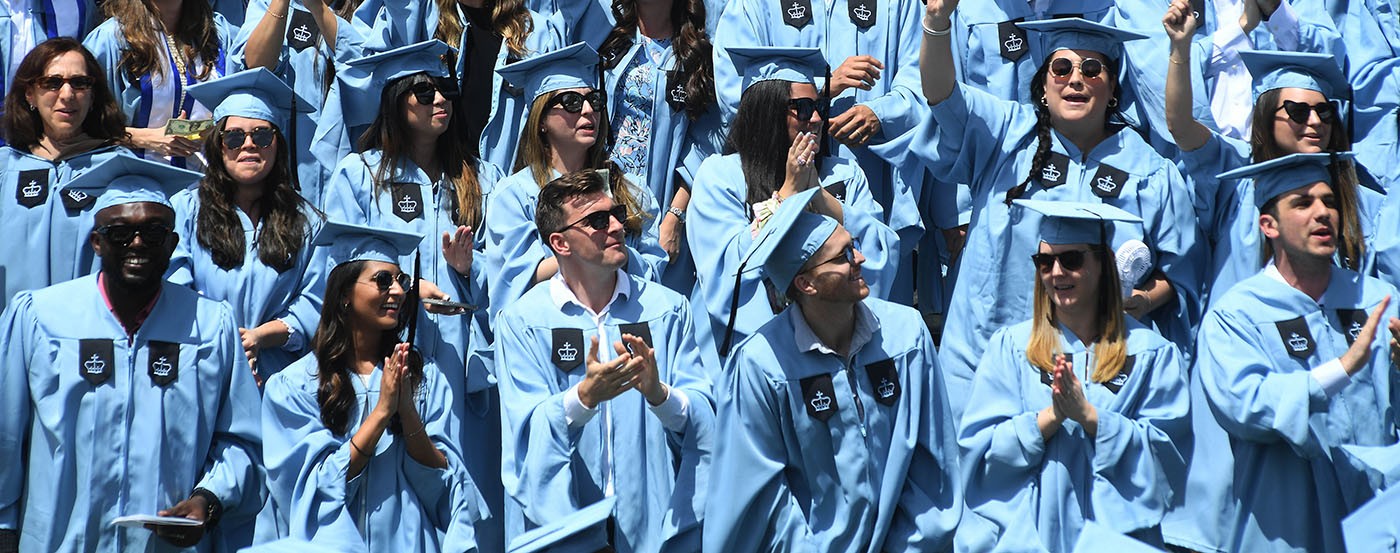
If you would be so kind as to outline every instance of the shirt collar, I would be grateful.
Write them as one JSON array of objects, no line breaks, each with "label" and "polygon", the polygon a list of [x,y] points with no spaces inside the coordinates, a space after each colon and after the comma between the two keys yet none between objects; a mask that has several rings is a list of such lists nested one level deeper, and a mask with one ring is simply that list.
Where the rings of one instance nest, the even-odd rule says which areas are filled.
[{"label": "shirt collar", "polygon": [[[561,309],[571,302],[591,313],[593,312],[580,301],[564,279],[561,271],[552,276],[549,282],[549,290],[551,299],[556,308]],[[611,305],[618,301],[619,297],[625,299],[631,296],[631,285],[629,276],[624,270],[618,269],[615,289],[608,302],[599,313],[608,311]]]},{"label": "shirt collar", "polygon": [[[788,311],[789,319],[794,331],[794,339],[799,351],[804,352],[817,351],[821,353],[836,355],[836,351],[824,344],[807,323],[799,305],[794,303]],[[857,302],[855,312],[855,325],[850,346],[850,351],[852,355],[862,349],[873,338],[873,334],[879,329],[879,324],[870,309],[862,302]]]},{"label": "shirt collar", "polygon": [[158,288],[156,293],[148,304],[134,314],[132,320],[126,320],[119,314],[115,310],[109,297],[105,287],[105,272],[98,271],[98,288],[106,306],[113,315],[123,327],[129,336],[133,336],[150,316],[161,294],[161,290]]}]

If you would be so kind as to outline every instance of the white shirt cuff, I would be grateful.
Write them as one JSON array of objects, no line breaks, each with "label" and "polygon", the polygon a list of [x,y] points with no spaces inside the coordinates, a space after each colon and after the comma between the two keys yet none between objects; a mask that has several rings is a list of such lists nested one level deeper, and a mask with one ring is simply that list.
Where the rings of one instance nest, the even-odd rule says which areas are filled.
[{"label": "white shirt cuff", "polygon": [[284,325],[288,330],[288,337],[281,349],[289,351],[298,351],[302,349],[305,341],[303,335],[297,332],[296,328],[291,325],[284,319],[276,319]]},{"label": "white shirt cuff", "polygon": [[598,412],[597,406],[591,409],[587,407],[583,404],[579,395],[579,385],[574,385],[571,389],[566,392],[563,399],[565,419],[568,426],[572,429],[578,429],[590,421]]},{"label": "white shirt cuff", "polygon": [[1272,35],[1279,50],[1286,51],[1298,51],[1300,38],[1300,23],[1297,15],[1291,6],[1289,0],[1281,0],[1279,6],[1268,20],[1264,22]]},{"label": "white shirt cuff", "polygon": [[1329,398],[1341,391],[1349,382],[1351,377],[1342,366],[1340,358],[1336,358],[1310,370],[1310,374],[1319,384]]},{"label": "white shirt cuff", "polygon": [[1213,50],[1205,75],[1210,76],[1227,70],[1235,64],[1243,64],[1238,53],[1243,50],[1253,50],[1253,43],[1238,24],[1227,24],[1220,26],[1212,36]]},{"label": "white shirt cuff", "polygon": [[659,405],[653,407],[648,403],[648,407],[668,431],[677,432],[683,431],[688,418],[689,398],[683,391],[667,385],[668,398]]}]

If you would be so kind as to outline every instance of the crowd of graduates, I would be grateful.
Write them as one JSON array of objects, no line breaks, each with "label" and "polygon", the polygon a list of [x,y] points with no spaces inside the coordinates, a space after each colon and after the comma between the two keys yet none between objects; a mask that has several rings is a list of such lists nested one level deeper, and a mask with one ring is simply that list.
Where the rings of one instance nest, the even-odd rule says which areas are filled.
[{"label": "crowd of graduates", "polygon": [[27,0],[6,0],[0,49],[0,553],[15,551],[639,551],[1192,551],[1204,553],[1391,551],[1400,535],[1400,161],[1400,0]]}]

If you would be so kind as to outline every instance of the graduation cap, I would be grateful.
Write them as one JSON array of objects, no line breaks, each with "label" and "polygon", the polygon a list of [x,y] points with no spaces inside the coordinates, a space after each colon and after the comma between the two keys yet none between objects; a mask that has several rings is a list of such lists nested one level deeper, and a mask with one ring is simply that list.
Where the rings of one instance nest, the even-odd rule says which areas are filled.
[{"label": "graduation cap", "polygon": [[606,522],[613,512],[617,501],[616,496],[610,497],[577,511],[562,519],[521,534],[514,539],[509,553],[594,553],[608,546]]},{"label": "graduation cap", "polygon": [[308,113],[314,110],[314,105],[295,93],[284,81],[265,68],[256,68],[191,86],[187,92],[205,106],[215,106],[212,117],[217,121],[229,116],[238,116],[269,121],[281,129],[287,129],[292,110]]},{"label": "graduation cap", "polygon": [[149,202],[171,207],[169,197],[198,183],[204,176],[200,173],[175,167],[163,162],[156,162],[125,154],[115,156],[87,170],[71,180],[66,189],[87,190],[102,190],[93,208],[94,213],[112,206],[130,203]]},{"label": "graduation cap", "polygon": [[736,283],[727,326],[721,350],[723,355],[728,355],[739,305],[739,284],[744,273],[761,268],[768,280],[781,290],[785,290],[802,267],[837,229],[840,223],[829,217],[808,211],[807,206],[822,189],[818,186],[793,195],[784,200],[758,233],[735,274]]},{"label": "graduation cap", "polygon": [[742,77],[742,89],[746,90],[751,86],[759,82],[770,80],[817,84],[817,80],[826,74],[827,63],[821,51],[815,48],[771,47],[737,47],[727,49],[736,70]]},{"label": "graduation cap", "polygon": [[312,245],[327,248],[330,265],[335,266],[355,261],[367,260],[387,262],[397,265],[402,257],[416,252],[424,237],[419,234],[333,221],[328,221],[313,239]]},{"label": "graduation cap", "polygon": [[344,106],[343,112],[346,126],[351,127],[369,124],[377,114],[382,91],[391,82],[401,78],[423,73],[433,77],[446,77],[452,74],[452,67],[448,66],[449,55],[456,51],[442,41],[430,40],[349,61],[343,70],[337,73]]},{"label": "graduation cap", "polygon": [[1339,446],[1344,455],[1334,461],[1340,472],[1350,472],[1369,483],[1373,489],[1383,489],[1400,485],[1400,443],[1383,446],[1369,446],[1346,444]]},{"label": "graduation cap", "polygon": [[1400,487],[1391,487],[1366,503],[1342,520],[1342,532],[1347,551],[1395,551],[1400,543],[1400,518],[1395,515],[1400,512]]},{"label": "graduation cap", "polygon": [[584,43],[577,43],[566,47],[512,63],[496,70],[506,81],[524,90],[525,97],[532,100],[542,95],[559,90],[575,88],[598,88],[600,58],[596,51]]},{"label": "graduation cap", "polygon": [[1133,40],[1146,39],[1147,35],[1102,24],[1075,17],[1044,20],[1018,23],[1021,28],[1042,33],[1046,52],[1053,52],[1064,49],[1082,49],[1098,52],[1113,60],[1120,60],[1123,56],[1122,43]]},{"label": "graduation cap", "polygon": [[1078,244],[1100,244],[1108,246],[1114,222],[1142,223],[1142,218],[1110,204],[1089,202],[1054,201],[1025,199],[1013,200],[1013,205],[1042,214],[1040,221],[1040,238],[1042,242],[1053,245]]},{"label": "graduation cap", "polygon": [[[1242,167],[1217,175],[1220,180],[1233,179],[1254,178],[1254,204],[1260,209],[1271,200],[1288,191],[1319,182],[1333,184],[1331,164],[1340,160],[1349,160],[1355,156],[1352,152],[1334,152],[1330,153],[1298,153]],[[1369,187],[1376,187],[1376,185],[1361,178],[1360,183]],[[1372,188],[1379,193],[1386,194],[1383,188]]]},{"label": "graduation cap", "polygon": [[1086,521],[1074,546],[1073,553],[1096,553],[1106,551],[1112,551],[1116,553],[1160,553],[1160,550],[1150,546],[1136,539],[1119,533],[1102,524],[1092,521]]},{"label": "graduation cap", "polygon": [[1266,91],[1282,88],[1298,88],[1316,91],[1331,99],[1350,96],[1348,81],[1332,55],[1313,53],[1270,51],[1242,51],[1239,56],[1253,78],[1253,92],[1255,100]]}]

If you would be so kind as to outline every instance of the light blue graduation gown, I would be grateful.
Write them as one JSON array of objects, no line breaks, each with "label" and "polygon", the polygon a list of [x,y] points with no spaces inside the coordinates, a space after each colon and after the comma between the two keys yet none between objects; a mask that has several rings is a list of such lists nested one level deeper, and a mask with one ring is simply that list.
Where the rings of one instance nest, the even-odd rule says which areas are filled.
[{"label": "light blue graduation gown", "polygon": [[705,551],[806,551],[819,552],[949,551],[963,510],[963,486],[957,475],[958,451],[942,373],[938,369],[931,338],[917,311],[870,297],[862,302],[878,324],[870,341],[848,360],[816,350],[799,352],[791,317],[802,316],[796,305],[770,320],[731,354],[715,390],[719,400],[718,437],[707,508]]},{"label": "light blue graduation gown", "polygon": [[[1160,544],[1160,524],[1174,493],[1185,480],[1189,400],[1184,361],[1173,344],[1131,319],[1127,321],[1127,362],[1117,378],[1103,384],[1090,380],[1097,359],[1093,351],[1061,325],[1060,348],[1072,361],[1086,398],[1098,411],[1098,432],[1091,438],[1077,422],[1067,421],[1048,441],[1043,439],[1036,422],[1039,411],[1053,403],[1048,374],[1026,361],[1032,324],[1029,320],[997,331],[979,365],[959,431],[967,504],[979,515],[993,522],[998,531],[996,551],[1071,551],[1087,521],[1095,521],[1122,534],[1135,534]],[[988,538],[959,535],[959,542]]]},{"label": "light blue graduation gown", "polygon": [[[724,340],[734,294],[739,294],[739,312],[735,319],[732,344],[739,342],[759,328],[780,309],[771,305],[760,267],[749,266],[737,285],[735,276],[752,245],[754,234],[750,229],[753,212],[747,198],[747,189],[738,154],[710,156],[701,166],[696,176],[689,210],[687,240],[698,269],[696,291],[703,301],[713,328],[714,347],[719,348]],[[858,244],[857,248],[867,258],[860,268],[873,298],[887,298],[900,266],[900,237],[883,221],[881,208],[872,196],[864,173],[858,165],[846,159],[827,157],[818,161],[820,184],[842,201],[844,219],[841,223]],[[787,286],[775,283],[777,296],[781,298]]]},{"label": "light blue graduation gown", "polygon": [[[1234,456],[1233,497],[1238,513],[1227,547],[1231,551],[1310,552],[1343,552],[1340,520],[1360,503],[1343,493],[1355,487],[1337,469],[1339,445],[1385,445],[1396,442],[1395,423],[1391,416],[1391,371],[1386,331],[1378,332],[1371,348],[1370,364],[1352,376],[1337,394],[1329,398],[1309,371],[1347,351],[1353,333],[1386,295],[1397,296],[1395,287],[1341,268],[1332,268],[1331,281],[1320,303],[1264,272],[1238,283],[1213,306],[1200,327],[1197,363],[1210,409],[1229,434]],[[1384,320],[1397,316],[1400,310],[1392,304]]]},{"label": "light blue graduation gown", "polygon": [[319,214],[306,210],[307,223],[301,248],[296,254],[293,266],[282,272],[264,264],[259,257],[258,242],[263,226],[254,224],[242,210],[234,209],[242,226],[245,243],[243,264],[231,269],[224,269],[214,262],[211,251],[199,244],[196,234],[200,204],[198,188],[183,190],[172,198],[176,213],[176,230],[180,238],[167,275],[172,282],[189,286],[208,298],[226,303],[232,308],[236,324],[241,328],[251,329],[275,319],[285,322],[297,338],[286,346],[261,350],[255,367],[263,381],[294,361],[309,347],[320,320],[325,264],[312,262],[316,249],[309,242],[323,224]]},{"label": "light blue graduation gown", "polygon": [[[196,487],[207,489],[220,499],[224,509],[222,523],[194,549],[211,552],[222,528],[252,519],[265,498],[257,418],[259,396],[250,371],[246,369],[235,323],[228,308],[179,285],[165,283],[147,321],[130,338],[106,305],[95,274],[17,296],[0,321],[0,367],[0,453],[0,527],[21,531],[21,551],[151,552],[180,551],[146,530],[110,526],[116,516],[157,513],[187,498]],[[172,382],[158,383],[158,374],[167,370]]]},{"label": "light blue graduation gown", "polygon": [[129,151],[119,146],[107,146],[54,162],[11,147],[0,148],[0,234],[9,238],[0,251],[0,287],[3,291],[0,309],[20,291],[37,289],[96,272],[100,265],[88,239],[93,226],[93,209],[100,192],[90,189],[65,189],[74,176],[117,155],[131,155]]},{"label": "light blue graduation gown", "polygon": [[[961,414],[973,373],[993,331],[1030,318],[1034,268],[1030,258],[1038,249],[1040,215],[1025,209],[1013,213],[1006,200],[1007,193],[1020,184],[1029,172],[1036,148],[1035,115],[1031,105],[1000,100],[980,90],[959,84],[948,98],[931,109],[931,118],[912,143],[936,175],[947,175],[950,182],[969,182],[972,194],[972,218],[940,350],[940,365],[948,374],[955,417]],[[1142,224],[1116,224],[1110,246],[1115,249],[1128,239],[1142,240],[1152,252],[1154,265],[1173,285],[1176,299],[1151,314],[1152,324],[1170,340],[1188,344],[1197,318],[1199,268],[1192,256],[1197,251],[1195,222],[1190,193],[1175,165],[1157,155],[1139,135],[1126,127],[1108,137],[1091,151],[1083,152],[1052,129],[1051,158],[1039,180],[1034,178],[1020,197],[1029,199],[1107,203],[1142,217]]]},{"label": "light blue graduation gown", "polygon": [[[496,316],[503,418],[502,478],[507,492],[507,535],[513,537],[523,532],[558,520],[603,498],[609,477],[618,498],[613,546],[619,553],[698,550],[714,427],[711,375],[715,368],[706,366],[694,337],[689,303],[680,295],[652,281],[628,275],[630,293],[616,298],[598,321],[575,302],[557,307],[548,282],[536,287]],[[630,390],[598,407],[601,411],[580,428],[570,428],[565,416],[563,396],[584,378],[590,341],[597,336],[602,361],[616,357],[611,345],[627,333],[646,338],[649,333],[660,381],[689,397],[689,408],[683,431],[669,431],[649,409],[645,397]],[[605,448],[611,451],[612,475],[605,474]]]},{"label": "light blue graduation gown", "polygon": [[292,538],[348,543],[358,536],[369,552],[405,552],[476,551],[470,523],[489,515],[478,490],[463,466],[456,443],[451,439],[453,393],[442,373],[427,362],[420,387],[415,391],[414,405],[434,446],[447,458],[447,468],[426,467],[411,457],[402,437],[386,430],[380,437],[367,465],[354,478],[347,478],[352,450],[351,439],[380,400],[382,369],[376,365],[367,386],[357,375],[348,375],[356,396],[345,435],[337,435],[323,425],[318,397],[318,363],[314,354],[308,354],[267,381],[261,417],[269,484],[279,511],[288,517]]},{"label": "light blue graduation gown", "polygon": [[1033,75],[1046,57],[1040,33],[1030,32],[1014,27],[1011,23],[1043,20],[1069,14],[1097,22],[1105,21],[1111,12],[1113,0],[1050,0],[1045,13],[1037,13],[1032,4],[1022,0],[996,0],[982,3],[977,9],[958,10],[954,15],[954,36],[955,64],[960,82],[988,92],[999,98],[1031,102],[1030,85]]}]

